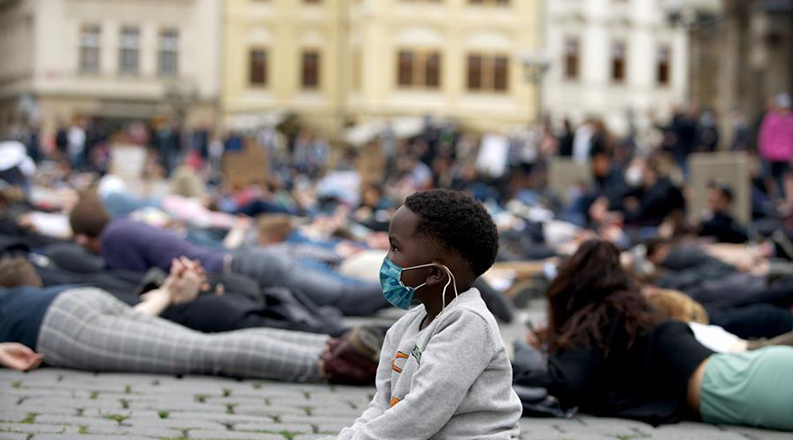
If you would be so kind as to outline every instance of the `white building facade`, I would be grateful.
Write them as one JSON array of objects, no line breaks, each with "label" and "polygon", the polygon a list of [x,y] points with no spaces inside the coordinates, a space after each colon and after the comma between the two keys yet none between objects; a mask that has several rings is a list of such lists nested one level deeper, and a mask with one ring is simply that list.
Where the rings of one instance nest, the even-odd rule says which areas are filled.
[{"label": "white building facade", "polygon": [[650,126],[655,120],[661,121],[670,114],[675,105],[684,104],[687,92],[688,76],[687,34],[684,28],[670,23],[665,12],[665,0],[555,0],[543,2],[545,9],[545,46],[551,65],[543,80],[543,113],[557,123],[567,117],[575,125],[590,117],[601,118],[613,134],[624,135],[629,131],[630,118],[640,131]]},{"label": "white building facade", "polygon": [[44,136],[52,136],[57,126],[69,124],[77,117],[103,118],[116,123],[179,114],[187,120],[188,125],[212,125],[220,86],[220,66],[222,2],[212,0],[0,0],[0,51],[3,55],[0,71],[0,128],[27,118],[41,125]]}]

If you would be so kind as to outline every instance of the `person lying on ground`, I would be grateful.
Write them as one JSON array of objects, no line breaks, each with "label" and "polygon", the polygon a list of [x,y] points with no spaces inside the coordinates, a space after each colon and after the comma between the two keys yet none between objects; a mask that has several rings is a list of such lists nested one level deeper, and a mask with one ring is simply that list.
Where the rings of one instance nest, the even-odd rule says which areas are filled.
[{"label": "person lying on ground", "polygon": [[[697,247],[676,244],[668,241],[659,240],[649,242],[647,248],[647,256],[656,268],[655,273],[651,276],[653,283],[660,287],[684,292],[705,306],[716,308],[738,307],[762,303],[772,304],[789,310],[793,305],[793,276],[784,274],[783,268],[778,276],[773,277],[766,271],[760,274],[742,272],[736,267],[710,255]],[[717,246],[723,253],[727,245],[721,244]]]},{"label": "person lying on ground", "polygon": [[685,323],[668,319],[651,305],[621,266],[618,249],[609,242],[593,240],[586,243],[560,267],[558,275],[548,290],[549,308],[548,338],[550,355],[547,371],[528,374],[518,382],[523,385],[544,386],[567,408],[575,406],[592,415],[638,419],[655,425],[684,419],[699,420],[707,423],[747,425],[793,432],[793,406],[789,403],[793,390],[793,347],[777,346],[744,353],[715,353],[697,341],[690,327]]},{"label": "person lying on ground", "polygon": [[[210,275],[208,279],[209,289],[203,289],[193,302],[169,306],[160,316],[170,321],[201,332],[212,333],[263,327],[319,333],[339,337],[348,331],[349,327],[344,324],[342,314],[334,307],[319,307],[301,293],[281,287],[261,288],[258,282],[246,276],[230,273],[219,275]],[[159,288],[168,274],[156,267],[145,273],[118,269],[110,270],[104,269],[104,260],[73,243],[58,243],[32,251],[16,238],[0,235],[0,255],[22,255],[34,266],[45,287],[76,284],[99,288],[108,292],[126,304],[135,307],[141,300],[140,295],[148,290]]]},{"label": "person lying on ground", "polygon": [[330,269],[306,265],[275,250],[263,248],[254,248],[232,253],[222,250],[214,250],[195,245],[173,233],[124,218],[111,219],[101,202],[98,198],[88,196],[78,202],[70,213],[70,224],[75,234],[76,242],[96,254],[102,255],[108,269],[126,269],[144,272],[153,267],[168,271],[172,260],[182,256],[199,261],[206,271],[212,273],[229,272],[248,276],[258,281],[261,287],[283,287],[303,293],[319,306],[334,306],[347,315],[370,315],[388,306],[377,283],[362,281],[343,276]]},{"label": "person lying on ground", "polygon": [[[396,307],[409,310],[387,333],[381,354],[376,381],[377,391],[369,406],[353,424],[339,432],[338,440],[402,438],[467,439],[516,439],[520,432],[518,421],[522,412],[521,402],[511,387],[512,370],[497,324],[472,283],[494,263],[498,247],[497,229],[490,216],[480,204],[463,193],[445,190],[431,190],[410,195],[392,218],[389,233],[391,247],[381,266],[380,277],[384,296]],[[415,302],[422,304],[410,309]]]},{"label": "person lying on ground", "polygon": [[[720,326],[710,322],[708,313],[703,306],[682,293],[669,290],[659,289],[652,286],[644,286],[641,291],[653,307],[664,314],[667,318],[688,323],[698,341],[713,351],[720,353],[740,353],[759,349],[767,346],[782,345],[793,346],[793,331],[789,331],[770,338],[764,338],[744,339]],[[532,330],[527,335],[527,344],[541,350],[547,344],[547,326],[532,326]]]},{"label": "person lying on ground", "polygon": [[[749,304],[738,307],[715,308],[703,306],[684,293],[648,285],[641,288],[642,293],[646,296],[653,306],[665,313],[668,317],[686,322],[694,322],[705,325],[716,326],[742,340],[757,341],[775,338],[793,331],[793,313],[790,309],[765,303]],[[751,346],[755,346],[761,342],[751,342]]]},{"label": "person lying on ground", "polygon": [[[148,292],[141,303],[132,308],[100,289],[77,286],[62,286],[42,289],[35,269],[19,257],[0,260],[0,319],[0,343],[22,344],[26,350],[16,345],[3,347],[0,363],[7,367],[24,370],[36,367],[41,361],[50,366],[95,371],[171,374],[211,374],[242,378],[255,378],[291,381],[323,381],[358,384],[372,383],[376,370],[378,352],[383,336],[374,329],[360,328],[337,340],[322,335],[273,329],[253,329],[211,334],[202,334],[157,317],[170,304],[188,302],[195,298],[204,278],[197,262],[183,258],[172,262],[170,275],[161,288]],[[30,353],[34,350],[42,355],[37,357]]]}]

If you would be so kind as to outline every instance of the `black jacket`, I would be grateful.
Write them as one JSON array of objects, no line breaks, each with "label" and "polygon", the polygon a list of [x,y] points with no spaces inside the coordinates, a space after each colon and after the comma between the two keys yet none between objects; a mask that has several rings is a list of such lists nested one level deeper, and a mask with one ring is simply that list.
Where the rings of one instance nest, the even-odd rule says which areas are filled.
[{"label": "black jacket", "polygon": [[699,234],[701,236],[707,236],[714,237],[718,242],[727,243],[745,243],[748,239],[747,232],[729,213],[721,212],[715,212],[711,217],[703,221]]},{"label": "black jacket", "polygon": [[608,352],[595,346],[589,347],[580,345],[553,353],[549,358],[547,372],[530,372],[515,376],[515,383],[522,385],[546,387],[566,408],[578,406],[582,412],[600,416],[634,419],[655,425],[678,422],[686,416],[686,401],[688,381],[698,366],[713,353],[697,341],[687,324],[677,321],[667,321],[660,324],[636,340],[631,348],[627,349],[627,335],[620,319],[613,319],[604,333],[604,342],[609,348]]}]

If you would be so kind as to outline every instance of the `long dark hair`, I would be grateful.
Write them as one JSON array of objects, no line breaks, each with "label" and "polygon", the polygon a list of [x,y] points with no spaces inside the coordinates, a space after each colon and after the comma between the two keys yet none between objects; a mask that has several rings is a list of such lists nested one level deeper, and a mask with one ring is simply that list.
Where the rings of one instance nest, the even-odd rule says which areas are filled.
[{"label": "long dark hair", "polygon": [[639,336],[659,322],[661,317],[641,294],[637,285],[620,264],[620,252],[614,244],[601,240],[590,240],[581,244],[577,252],[566,260],[561,266],[556,277],[549,287],[547,294],[549,302],[549,340],[551,352],[569,347],[578,343],[590,346],[594,344],[608,353],[609,347],[605,345],[602,334],[610,319],[621,319],[628,338],[628,349]]}]

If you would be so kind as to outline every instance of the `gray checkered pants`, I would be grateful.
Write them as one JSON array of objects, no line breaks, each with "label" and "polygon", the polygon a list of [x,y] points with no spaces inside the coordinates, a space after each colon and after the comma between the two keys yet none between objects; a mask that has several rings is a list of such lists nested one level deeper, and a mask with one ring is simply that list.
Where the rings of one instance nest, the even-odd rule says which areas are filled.
[{"label": "gray checkered pants", "polygon": [[47,311],[41,327],[37,350],[44,354],[46,363],[53,366],[98,371],[115,371],[169,374],[210,374],[236,377],[274,379],[290,381],[320,381],[318,361],[328,337],[323,335],[265,328],[210,334],[197,332],[157,317],[153,317],[136,311],[102,290],[91,288],[75,288],[57,296]]}]

